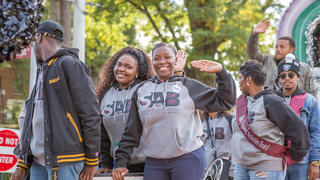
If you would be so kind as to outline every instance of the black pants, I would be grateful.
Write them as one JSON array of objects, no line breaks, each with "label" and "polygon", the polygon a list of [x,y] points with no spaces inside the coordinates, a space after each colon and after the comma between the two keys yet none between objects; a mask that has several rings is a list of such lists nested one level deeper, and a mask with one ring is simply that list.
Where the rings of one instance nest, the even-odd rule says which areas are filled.
[{"label": "black pants", "polygon": [[128,169],[130,173],[143,173],[144,171],[144,169],[145,163],[138,163],[140,164],[136,164],[128,165],[127,168]]}]

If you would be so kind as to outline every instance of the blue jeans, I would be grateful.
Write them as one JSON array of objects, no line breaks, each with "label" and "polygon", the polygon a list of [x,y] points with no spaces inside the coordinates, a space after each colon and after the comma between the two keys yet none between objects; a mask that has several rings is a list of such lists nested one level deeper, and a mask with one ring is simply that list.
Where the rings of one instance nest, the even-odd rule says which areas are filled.
[{"label": "blue jeans", "polygon": [[309,163],[303,164],[295,163],[290,166],[289,167],[287,170],[285,180],[308,180],[307,174]]},{"label": "blue jeans", "polygon": [[[84,165],[84,162],[78,162],[76,163],[71,164],[60,166],[59,166],[57,175],[58,179],[63,180],[78,180],[79,175]],[[30,171],[30,179],[33,180],[42,180],[46,179],[47,180],[51,180],[53,179],[52,175],[53,175],[51,167],[46,167],[41,165],[34,161],[31,166]]]},{"label": "blue jeans", "polygon": [[256,170],[244,168],[240,166],[236,165],[235,167],[234,174],[234,180],[261,180],[259,179],[267,180],[284,180],[285,176],[285,172],[283,171],[272,171]]},{"label": "blue jeans", "polygon": [[165,159],[146,158],[145,163],[144,180],[203,180],[204,175],[205,171],[205,152],[203,147],[191,152],[178,157]]}]

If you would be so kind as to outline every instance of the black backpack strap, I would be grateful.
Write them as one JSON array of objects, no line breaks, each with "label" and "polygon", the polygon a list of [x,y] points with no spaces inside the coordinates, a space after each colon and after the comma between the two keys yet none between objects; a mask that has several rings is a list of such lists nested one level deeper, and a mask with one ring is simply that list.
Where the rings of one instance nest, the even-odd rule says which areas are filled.
[{"label": "black backpack strap", "polygon": [[216,153],[214,141],[211,130],[210,122],[209,124],[210,116],[209,117],[208,113],[205,113],[207,128],[209,137],[211,142],[212,148],[214,152],[214,156],[216,159]]},{"label": "black backpack strap", "polygon": [[232,133],[233,128],[232,130],[232,122],[233,116],[230,114],[226,116],[227,121],[228,119],[230,129]]}]

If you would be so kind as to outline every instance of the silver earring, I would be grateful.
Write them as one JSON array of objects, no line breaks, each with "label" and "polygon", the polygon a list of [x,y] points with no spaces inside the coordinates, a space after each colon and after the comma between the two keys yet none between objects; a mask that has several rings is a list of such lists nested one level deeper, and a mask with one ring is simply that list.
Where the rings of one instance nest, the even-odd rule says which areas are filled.
[{"label": "silver earring", "polygon": [[249,82],[246,82],[246,85],[249,86],[250,85]]},{"label": "silver earring", "polygon": [[138,77],[138,75],[136,75],[136,80]]}]

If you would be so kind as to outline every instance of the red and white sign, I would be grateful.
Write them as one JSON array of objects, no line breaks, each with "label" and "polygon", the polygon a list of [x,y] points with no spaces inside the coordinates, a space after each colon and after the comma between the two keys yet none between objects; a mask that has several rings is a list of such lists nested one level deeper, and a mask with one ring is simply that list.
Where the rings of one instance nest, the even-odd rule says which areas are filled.
[{"label": "red and white sign", "polygon": [[17,162],[17,158],[13,155],[4,154],[0,154],[0,172],[2,172],[7,171],[11,169],[15,166]]},{"label": "red and white sign", "polygon": [[19,142],[19,138],[17,134],[14,131],[7,129],[3,130],[0,130],[0,146],[12,147],[16,147]]},{"label": "red and white sign", "polygon": [[7,172],[14,172],[18,160],[14,154],[13,153],[14,149],[19,142],[20,131],[18,130],[11,129],[5,128],[0,128],[0,173]]}]

